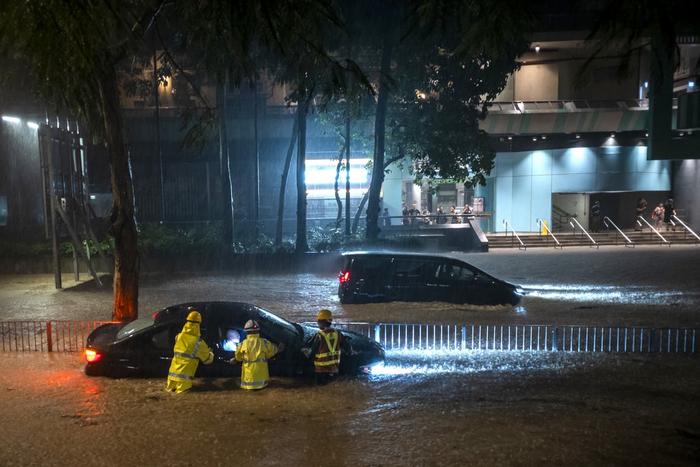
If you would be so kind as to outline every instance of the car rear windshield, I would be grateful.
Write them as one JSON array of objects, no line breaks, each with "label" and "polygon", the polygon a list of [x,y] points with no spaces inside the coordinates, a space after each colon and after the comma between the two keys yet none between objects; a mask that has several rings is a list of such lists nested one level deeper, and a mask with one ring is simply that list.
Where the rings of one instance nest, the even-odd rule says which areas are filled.
[{"label": "car rear windshield", "polygon": [[119,340],[126,338],[154,324],[154,319],[138,319],[128,323],[116,334],[116,339]]}]

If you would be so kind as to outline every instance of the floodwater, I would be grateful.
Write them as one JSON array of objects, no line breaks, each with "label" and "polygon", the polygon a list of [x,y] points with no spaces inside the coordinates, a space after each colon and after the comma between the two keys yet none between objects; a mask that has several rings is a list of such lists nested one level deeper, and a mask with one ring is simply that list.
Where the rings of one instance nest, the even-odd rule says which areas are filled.
[{"label": "floodwater", "polygon": [[[0,410],[6,423],[0,424],[0,465],[313,465],[518,465],[549,464],[586,465],[613,464],[699,465],[700,461],[700,363],[697,356],[633,354],[570,354],[562,352],[434,351],[388,351],[387,360],[369,375],[337,381],[326,387],[315,387],[308,381],[274,377],[269,388],[255,394],[237,389],[235,380],[197,380],[191,393],[175,396],[164,392],[162,379],[117,379],[85,377],[79,356],[69,354],[0,354]],[[142,316],[173,303],[204,300],[235,300],[255,303],[292,320],[311,321],[319,307],[328,307],[341,319],[354,321],[472,323],[534,323],[700,327],[700,247],[617,248],[552,250],[459,255],[493,275],[522,286],[529,293],[520,305],[482,307],[436,303],[405,303],[340,305],[336,296],[337,278],[324,274],[233,276],[223,274],[154,276],[143,278],[140,301]],[[110,319],[111,293],[87,282],[73,285],[66,274],[64,290],[54,291],[52,276],[0,276],[0,319]]]},{"label": "floodwater", "polygon": [[[163,307],[177,303],[205,300],[229,300],[255,303],[291,320],[302,321],[313,320],[318,309],[324,307],[331,309],[338,318],[355,321],[473,323],[496,324],[500,323],[575,324],[646,326],[700,327],[700,246],[627,248],[619,247],[603,247],[599,250],[584,248],[570,248],[566,250],[494,251],[487,254],[454,254],[498,277],[523,287],[528,294],[519,307],[458,305],[441,303],[390,303],[358,305],[340,305],[337,295],[337,278],[332,274],[290,274],[249,276],[214,274],[180,274],[143,277],[140,296],[140,313],[145,316]],[[109,319],[111,315],[111,292],[108,287],[101,290],[86,282],[75,285],[69,275],[64,276],[65,290],[54,291],[52,277],[48,275],[0,275],[0,319]]]},{"label": "floodwater", "polygon": [[310,382],[275,378],[267,389],[251,393],[237,388],[234,380],[221,379],[196,382],[192,391],[178,396],[163,392],[164,380],[89,378],[82,373],[80,359],[68,354],[0,354],[0,411],[5,421],[0,427],[0,465],[311,465],[532,465],[536,464],[573,465],[696,465],[700,458],[700,407],[697,402],[700,380],[697,358],[593,354],[476,352],[456,359],[446,356],[389,355],[386,366],[375,375],[337,381],[325,387],[313,387]]}]

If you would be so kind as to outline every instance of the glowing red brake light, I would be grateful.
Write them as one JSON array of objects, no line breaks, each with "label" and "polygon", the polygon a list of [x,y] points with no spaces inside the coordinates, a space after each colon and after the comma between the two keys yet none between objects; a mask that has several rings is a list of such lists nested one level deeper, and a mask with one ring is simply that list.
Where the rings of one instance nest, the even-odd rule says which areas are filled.
[{"label": "glowing red brake light", "polygon": [[93,349],[86,349],[85,352],[85,357],[88,363],[95,363],[102,359],[102,354],[97,351]]},{"label": "glowing red brake light", "polygon": [[346,272],[341,271],[338,276],[340,284],[348,282],[350,279],[350,272],[348,271],[344,271]]}]

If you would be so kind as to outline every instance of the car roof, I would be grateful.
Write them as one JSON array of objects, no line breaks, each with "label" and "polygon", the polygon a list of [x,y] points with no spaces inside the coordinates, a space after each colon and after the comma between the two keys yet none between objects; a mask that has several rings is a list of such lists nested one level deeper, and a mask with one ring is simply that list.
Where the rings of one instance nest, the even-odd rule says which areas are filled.
[{"label": "car roof", "polygon": [[360,250],[356,251],[350,251],[342,253],[342,256],[392,256],[413,257],[429,259],[448,259],[466,263],[464,260],[450,256],[446,254],[417,252],[393,251],[389,250]]},{"label": "car roof", "polygon": [[500,279],[498,279],[481,269],[462,259],[445,254],[441,254],[417,252],[409,252],[386,250],[360,250],[356,251],[343,252],[342,256],[349,257],[389,256],[396,257],[413,258],[431,260],[448,260],[463,264],[476,271],[487,276],[500,281]]},{"label": "car roof", "polygon": [[232,308],[237,308],[241,311],[248,311],[257,307],[253,304],[242,302],[216,301],[208,301],[204,302],[189,302],[171,305],[158,311],[155,317],[155,323],[161,323],[175,319],[180,321],[189,310],[187,309],[191,307],[204,315],[208,314],[208,307],[215,305],[223,305]]}]

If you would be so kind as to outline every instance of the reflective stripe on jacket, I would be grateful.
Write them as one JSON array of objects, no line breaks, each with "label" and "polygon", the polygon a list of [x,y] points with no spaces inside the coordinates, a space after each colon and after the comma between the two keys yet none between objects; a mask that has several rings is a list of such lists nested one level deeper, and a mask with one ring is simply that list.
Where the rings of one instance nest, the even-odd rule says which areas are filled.
[{"label": "reflective stripe on jacket", "polygon": [[240,387],[244,389],[261,389],[267,386],[269,379],[269,372],[267,359],[272,358],[278,351],[277,347],[266,339],[262,338],[256,333],[249,333],[246,338],[238,347],[235,354],[235,360],[242,362],[241,379]]},{"label": "reflective stripe on jacket", "polygon": [[193,379],[199,363],[201,361],[205,364],[209,364],[213,362],[214,356],[207,344],[201,339],[200,334],[199,323],[186,322],[181,332],[176,336],[175,345],[173,351],[174,355],[169,369],[166,389],[172,391],[179,393],[187,390],[191,388]]},{"label": "reflective stripe on jacket", "polygon": [[318,347],[314,359],[315,372],[320,373],[338,373],[341,355],[342,336],[337,330],[329,329],[318,331],[316,336]]}]

